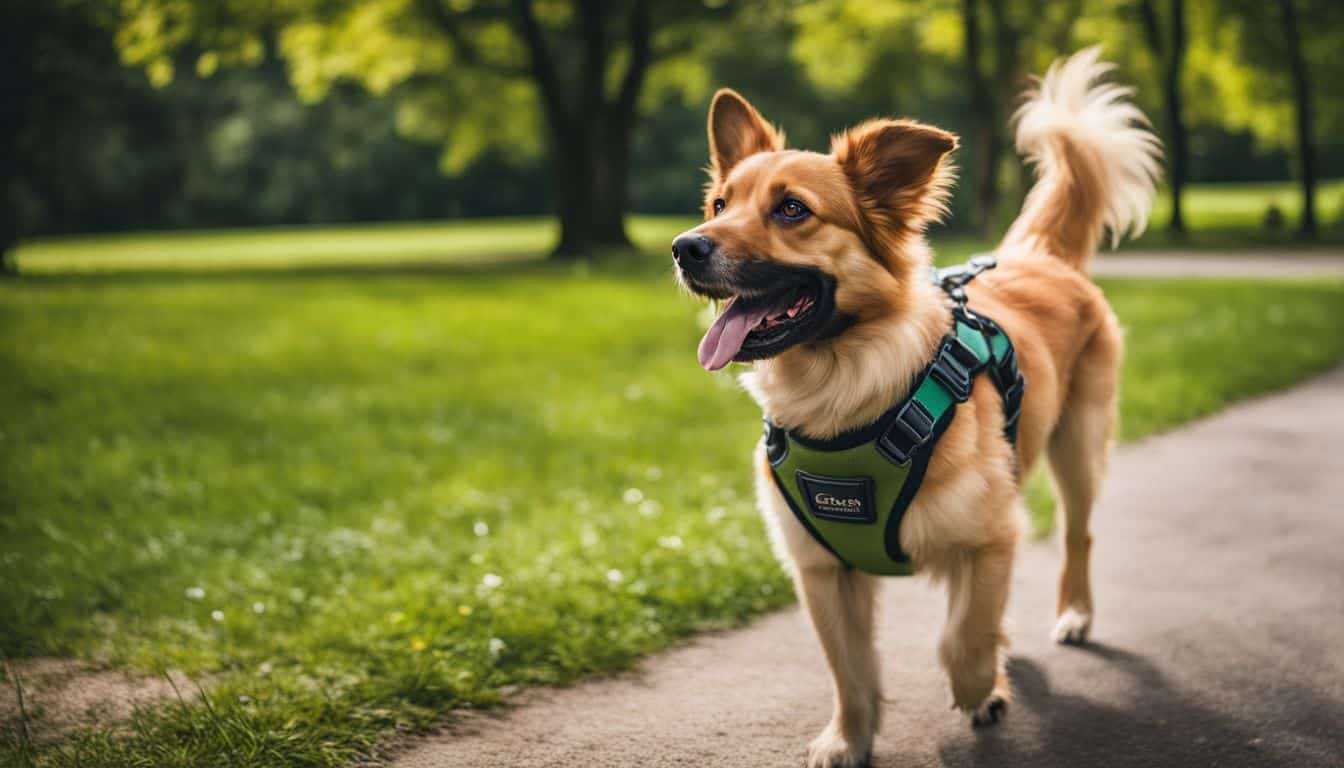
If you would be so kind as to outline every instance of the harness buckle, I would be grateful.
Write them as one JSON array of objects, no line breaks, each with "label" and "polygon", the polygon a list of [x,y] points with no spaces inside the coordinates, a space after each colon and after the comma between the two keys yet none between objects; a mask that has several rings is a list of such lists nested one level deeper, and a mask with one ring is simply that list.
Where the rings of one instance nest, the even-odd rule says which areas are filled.
[{"label": "harness buckle", "polygon": [[976,371],[982,364],[977,352],[955,335],[951,335],[946,341],[947,350],[956,361],[969,371]]},{"label": "harness buckle", "polygon": [[981,363],[977,354],[956,336],[949,336],[945,341],[930,369],[930,376],[944,386],[958,403],[966,402],[971,394],[973,373],[979,369]]},{"label": "harness buckle", "polygon": [[928,409],[918,399],[912,398],[901,408],[891,425],[877,440],[877,451],[896,464],[904,464],[910,461],[913,456],[915,449],[927,442],[933,433],[935,421]]}]

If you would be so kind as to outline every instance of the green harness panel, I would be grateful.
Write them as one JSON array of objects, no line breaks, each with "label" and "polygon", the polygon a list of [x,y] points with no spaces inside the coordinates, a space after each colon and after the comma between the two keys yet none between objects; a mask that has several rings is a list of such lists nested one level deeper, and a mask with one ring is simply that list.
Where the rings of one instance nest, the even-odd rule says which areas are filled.
[{"label": "green harness panel", "polygon": [[976,374],[988,372],[1004,400],[1006,438],[1014,440],[1025,382],[1018,371],[1014,349],[1007,335],[989,319],[959,307],[954,310],[954,328],[944,338],[935,358],[916,380],[912,395],[890,409],[871,425],[827,440],[811,439],[766,421],[766,449],[775,481],[801,525],[847,566],[878,575],[910,575],[914,568],[899,542],[900,524],[921,483],[936,441],[953,419],[957,404],[969,399]]}]

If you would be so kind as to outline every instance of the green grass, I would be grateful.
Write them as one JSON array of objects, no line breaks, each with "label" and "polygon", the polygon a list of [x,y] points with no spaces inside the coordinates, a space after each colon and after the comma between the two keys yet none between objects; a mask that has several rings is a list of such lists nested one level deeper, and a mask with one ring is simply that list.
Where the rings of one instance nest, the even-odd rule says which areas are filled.
[{"label": "green grass", "polygon": [[[139,714],[127,732],[92,730],[29,755],[10,745],[7,758],[54,766],[337,765],[367,753],[387,734],[427,726],[452,706],[491,704],[504,686],[565,682],[584,674],[619,667],[697,628],[733,624],[791,600],[789,585],[771,557],[750,499],[749,451],[760,429],[756,410],[727,375],[706,375],[694,362],[699,306],[675,293],[662,260],[641,259],[618,266],[523,266],[416,273],[221,275],[30,279],[0,284],[0,453],[0,643],[6,656],[71,655],[146,672],[179,666],[209,682],[210,705],[168,706]],[[1122,434],[1127,440],[1212,411],[1228,400],[1285,385],[1344,357],[1344,285],[1117,281],[1105,286],[1128,331]]]},{"label": "green grass", "polygon": [[[24,243],[15,254],[21,271],[31,275],[137,271],[223,272],[310,269],[385,269],[391,266],[438,268],[473,264],[535,261],[544,257],[558,233],[553,219],[534,217],[431,223],[389,224],[323,228],[289,228],[137,234],[37,239]],[[1288,182],[1272,183],[1191,185],[1186,196],[1186,214],[1191,233],[1184,239],[1174,240],[1165,232],[1170,208],[1164,198],[1157,203],[1149,233],[1128,248],[1187,247],[1223,249],[1305,247],[1314,245],[1298,240],[1293,230],[1301,206],[1296,186]],[[697,224],[696,216],[636,216],[629,217],[630,237],[644,250],[662,253],[676,234]],[[1325,234],[1317,246],[1337,247],[1344,239],[1344,180],[1322,182],[1317,194]],[[955,231],[935,236],[940,261],[959,261],[992,245]],[[1263,214],[1271,201],[1281,207],[1289,220],[1284,231],[1270,233],[1262,228]]]},{"label": "green grass", "polygon": [[[489,706],[512,686],[566,681],[622,666],[696,629],[735,624],[793,599],[751,506],[749,451],[759,432],[759,414],[726,374],[707,375],[693,362],[701,307],[677,294],[662,256],[567,266],[537,263],[554,232],[540,219],[481,223],[123,237],[28,243],[18,256],[28,278],[0,283],[0,652],[7,656],[64,655],[149,673],[176,666],[206,682],[208,702],[142,710],[127,729],[91,729],[33,751],[0,725],[0,766],[327,766],[355,761],[398,733],[429,726],[454,706]],[[1110,281],[1104,285],[1128,332],[1121,437],[1130,440],[1211,412],[1230,400],[1281,387],[1344,358],[1344,283]],[[631,232],[657,254],[692,219],[635,217]],[[971,239],[942,239],[942,259],[955,260],[982,246]],[[1030,486],[1038,527],[1048,526],[1043,480]]]},{"label": "green grass", "polygon": [[[1282,211],[1286,219],[1286,228],[1292,230],[1302,210],[1300,188],[1296,183],[1280,182],[1226,183],[1189,185],[1182,205],[1187,227],[1193,231],[1208,230],[1258,229],[1262,227],[1268,207],[1275,205]],[[1327,180],[1318,184],[1316,206],[1320,222],[1327,226],[1340,224],[1344,213],[1344,180]],[[1152,222],[1156,230],[1166,228],[1170,218],[1169,190],[1164,190],[1156,205]]]},{"label": "green grass", "polygon": [[[557,238],[558,228],[553,218],[531,217],[424,223],[400,223],[321,228],[298,227],[243,230],[168,232],[38,239],[23,243],[15,254],[21,273],[33,275],[135,271],[179,272],[320,269],[385,269],[396,266],[433,267],[536,261],[544,257]],[[629,234],[642,247],[663,252],[676,234],[698,223],[694,217],[630,216]]]}]

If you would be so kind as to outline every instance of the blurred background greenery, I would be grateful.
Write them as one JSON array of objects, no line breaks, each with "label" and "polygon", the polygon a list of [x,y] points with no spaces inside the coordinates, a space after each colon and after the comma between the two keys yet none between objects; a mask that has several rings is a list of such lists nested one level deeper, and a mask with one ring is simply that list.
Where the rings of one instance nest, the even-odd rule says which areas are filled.
[{"label": "blurred background greenery", "polygon": [[[705,308],[673,290],[667,243],[697,220],[705,160],[704,111],[714,87],[735,86],[787,129],[792,145],[825,150],[830,132],[875,114],[912,115],[962,133],[953,217],[933,235],[943,262],[989,247],[1018,207],[1030,178],[1012,150],[1008,123],[1018,92],[1057,55],[1101,43],[1166,143],[1168,179],[1143,246],[1177,259],[1193,248],[1238,251],[1335,250],[1344,238],[1344,56],[1344,5],[1316,0],[940,0],[896,2],[869,0],[12,0],[0,6],[0,232],[0,576],[0,766],[334,766],[361,763],[458,707],[495,705],[521,685],[559,683],[622,666],[695,630],[739,623],[792,599],[753,508],[749,457],[760,415],[727,372],[707,376],[693,361]],[[1344,360],[1344,282],[1112,279],[1101,282],[1128,334],[1120,438],[1136,440]],[[47,655],[147,675],[183,669],[201,688],[142,708],[125,721],[80,713],[53,735],[47,713],[6,706],[32,678],[26,660]],[[1039,472],[1028,487],[1037,534],[1049,533],[1052,509]]]},{"label": "blurred background greenery", "polygon": [[[697,211],[705,156],[704,109],[713,87],[731,84],[787,129],[794,146],[824,149],[830,132],[874,114],[911,114],[961,133],[961,177],[951,228],[990,236],[1013,214],[1030,179],[1011,148],[1008,121],[1020,90],[1058,54],[1100,42],[1157,125],[1166,143],[1170,192],[1160,228],[1169,233],[1237,228],[1271,239],[1339,237],[1341,202],[1315,193],[1321,179],[1344,175],[1344,60],[1344,5],[1326,0],[1067,0],[936,0],[909,2],[751,0],[594,2],[473,0],[213,0],[18,0],[7,4],[0,48],[5,52],[1,251],[21,237],[125,230],[236,227],[551,214],[558,220],[556,251],[569,255],[628,243],[624,212],[685,214]],[[1181,207],[1189,184],[1276,181],[1290,184],[1242,196],[1234,221],[1192,220]]]}]

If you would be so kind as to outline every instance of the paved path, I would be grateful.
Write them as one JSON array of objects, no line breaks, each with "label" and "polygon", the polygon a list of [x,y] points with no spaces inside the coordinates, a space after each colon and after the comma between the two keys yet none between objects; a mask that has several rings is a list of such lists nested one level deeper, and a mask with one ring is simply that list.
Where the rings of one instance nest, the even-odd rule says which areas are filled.
[{"label": "paved path", "polygon": [[[1099,612],[1092,645],[1081,649],[1048,643],[1057,557],[1051,544],[1026,545],[1020,555],[1011,602],[1011,678],[1018,696],[1006,720],[993,729],[974,731],[949,707],[950,695],[935,662],[935,640],[943,611],[942,597],[916,580],[890,580],[884,596],[883,653],[888,704],[873,766],[1344,766],[1344,373],[1343,368],[1288,393],[1237,406],[1218,417],[1119,449],[1095,521],[1095,586]],[[815,639],[796,609],[765,617],[744,630],[708,636],[650,660],[633,674],[533,695],[529,704],[503,714],[475,716],[401,754],[396,765],[405,768],[576,766],[800,766],[802,749],[829,717],[829,687]]]},{"label": "paved path", "polygon": [[1226,253],[1191,251],[1132,251],[1116,253],[1101,253],[1092,263],[1092,273],[1099,277],[1132,277],[1155,278],[1205,277],[1276,278],[1302,278],[1321,277],[1344,278],[1344,251],[1317,251]]}]

